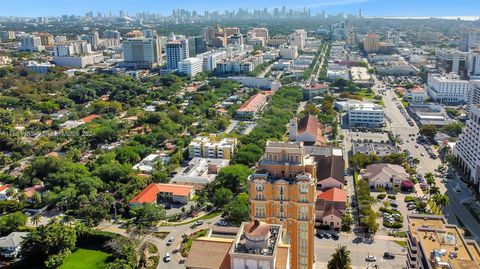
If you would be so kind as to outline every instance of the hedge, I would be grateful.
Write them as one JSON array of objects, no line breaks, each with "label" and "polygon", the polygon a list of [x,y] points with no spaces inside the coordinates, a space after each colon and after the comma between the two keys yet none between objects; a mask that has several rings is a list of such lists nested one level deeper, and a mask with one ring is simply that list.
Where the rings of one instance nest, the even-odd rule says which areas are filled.
[{"label": "hedge", "polygon": [[394,195],[388,195],[388,198],[394,200],[396,200],[396,196]]},{"label": "hedge", "polygon": [[390,209],[385,207],[380,207],[380,209],[379,210],[383,212],[390,213],[390,214],[399,213],[399,211],[394,209]]},{"label": "hedge", "polygon": [[412,196],[406,195],[408,196],[405,196],[404,202],[415,202],[417,198],[416,198]]},{"label": "hedge", "polygon": [[384,193],[380,194],[378,194],[377,197],[377,199],[381,199],[380,200],[385,198],[386,196],[386,194]]},{"label": "hedge", "polygon": [[397,222],[391,223],[387,222],[383,222],[383,225],[388,228],[401,228],[403,227],[403,223]]}]

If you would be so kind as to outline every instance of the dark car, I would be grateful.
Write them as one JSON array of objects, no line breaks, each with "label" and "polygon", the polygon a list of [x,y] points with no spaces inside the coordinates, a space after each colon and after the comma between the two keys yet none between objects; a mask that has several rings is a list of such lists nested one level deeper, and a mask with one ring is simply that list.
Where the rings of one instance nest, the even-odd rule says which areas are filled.
[{"label": "dark car", "polygon": [[321,233],[317,232],[316,235],[319,239],[322,239],[324,237],[323,233]]},{"label": "dark car", "polygon": [[384,257],[386,259],[393,259],[395,258],[395,254],[390,252],[384,252],[383,258]]},{"label": "dark car", "polygon": [[339,238],[338,234],[334,233],[335,234],[331,234],[332,239],[336,240],[340,239]]},{"label": "dark car", "polygon": [[331,235],[328,233],[324,233],[324,238],[329,239],[331,238]]}]

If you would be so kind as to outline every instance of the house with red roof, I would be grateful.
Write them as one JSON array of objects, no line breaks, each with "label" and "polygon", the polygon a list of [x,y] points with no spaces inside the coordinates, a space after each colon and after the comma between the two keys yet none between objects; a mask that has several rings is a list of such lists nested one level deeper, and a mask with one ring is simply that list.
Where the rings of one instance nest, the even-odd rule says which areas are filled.
[{"label": "house with red roof", "polygon": [[194,197],[195,193],[195,189],[193,186],[176,184],[152,183],[139,193],[130,201],[130,205],[139,205],[145,203],[155,204],[162,201],[177,203],[186,204]]},{"label": "house with red roof", "polygon": [[244,102],[236,112],[236,116],[240,118],[250,118],[254,117],[257,113],[259,113],[267,101],[267,97],[263,94],[259,93],[252,96],[245,102]]},{"label": "house with red roof", "polygon": [[0,201],[9,200],[13,198],[9,195],[9,191],[8,191],[12,186],[9,184],[2,185],[0,182]]},{"label": "house with red roof", "polygon": [[407,90],[405,95],[405,99],[410,102],[424,102],[428,97],[427,91],[422,87],[418,86],[416,86],[412,88]]},{"label": "house with red roof", "polygon": [[315,116],[309,114],[299,120],[295,117],[290,120],[289,127],[289,141],[299,141],[304,142],[305,145],[322,145],[327,143],[326,138],[322,135],[323,126]]},{"label": "house with red roof", "polygon": [[328,225],[332,228],[337,229],[341,228],[342,222],[342,217],[345,215],[347,206],[347,191],[339,188],[331,188],[325,191],[317,191],[317,199],[315,207],[315,218],[317,223],[324,225]]}]

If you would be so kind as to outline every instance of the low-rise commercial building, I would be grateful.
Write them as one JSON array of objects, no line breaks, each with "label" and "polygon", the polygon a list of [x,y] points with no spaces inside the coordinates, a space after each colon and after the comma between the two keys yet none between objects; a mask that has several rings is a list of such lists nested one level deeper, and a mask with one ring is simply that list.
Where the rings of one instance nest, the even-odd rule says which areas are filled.
[{"label": "low-rise commercial building", "polygon": [[427,84],[428,93],[432,100],[441,103],[466,103],[468,100],[470,92],[472,89],[471,83],[467,80],[461,80],[459,76],[454,74],[449,74],[444,76],[439,74],[429,74]]},{"label": "low-rise commercial building", "polygon": [[368,185],[373,189],[382,188],[387,189],[400,189],[402,181],[410,179],[410,175],[406,172],[404,168],[399,165],[381,163],[378,164],[374,164],[368,165],[366,169],[362,174],[362,178],[368,180]]},{"label": "low-rise commercial building", "polygon": [[417,87],[419,86],[410,89],[407,89],[407,91],[405,95],[405,98],[408,102],[413,103],[420,103],[425,101],[428,97],[428,95],[426,91],[423,87]]},{"label": "low-rise commercial building", "polygon": [[194,197],[195,193],[195,189],[193,186],[173,184],[152,183],[139,193],[130,201],[130,205],[134,206],[144,204],[142,203],[156,204],[160,202],[170,202],[186,204]]},{"label": "low-rise commercial building", "polygon": [[312,84],[314,85],[309,85],[305,86],[302,88],[304,99],[305,100],[312,100],[314,97],[319,96],[325,94],[328,90],[329,89],[328,85],[324,84]]},{"label": "low-rise commercial building", "polygon": [[274,91],[278,90],[281,86],[281,83],[277,80],[269,78],[246,77],[228,77],[228,79],[230,79],[242,84],[242,86],[250,88],[257,88],[263,90],[270,90]]},{"label": "low-rise commercial building", "polygon": [[347,204],[347,191],[339,188],[330,188],[324,191],[317,191],[317,199],[315,207],[315,221],[322,225],[327,225],[334,229],[340,229],[342,225],[342,219],[346,212]]},{"label": "low-rise commercial building", "polygon": [[205,187],[209,183],[213,182],[221,168],[225,167],[229,164],[229,160],[221,159],[203,158],[199,158],[195,157],[189,162],[187,167],[181,172],[177,174],[171,179],[171,183],[194,186],[197,191]]},{"label": "low-rise commercial building", "polygon": [[236,116],[239,118],[252,118],[259,113],[266,103],[267,102],[267,98],[264,94],[260,93],[259,93],[252,96],[245,102],[244,102],[236,112]]},{"label": "low-rise commercial building", "polygon": [[186,268],[223,269],[263,268],[267,269],[286,269],[290,268],[291,257],[290,254],[290,245],[284,241],[285,232],[281,224],[269,224],[256,220],[242,223],[234,239],[212,236],[201,237],[193,241],[186,263]]},{"label": "low-rise commercial building", "polygon": [[407,254],[406,269],[413,269],[463,268],[480,268],[480,249],[477,243],[472,240],[466,240],[464,237],[464,231],[458,227],[447,223],[443,216],[431,215],[407,215],[408,222],[407,243]]},{"label": "low-rise commercial building", "polygon": [[438,127],[444,126],[447,122],[448,117],[446,112],[442,106],[434,104],[424,103],[419,104],[411,104],[408,108],[413,114],[415,118],[420,125],[434,125]]},{"label": "low-rise commercial building", "polygon": [[385,122],[385,115],[383,107],[372,103],[364,103],[360,104],[354,104],[348,108],[348,114],[349,124],[350,128],[355,127],[376,128],[380,128],[384,126]]}]

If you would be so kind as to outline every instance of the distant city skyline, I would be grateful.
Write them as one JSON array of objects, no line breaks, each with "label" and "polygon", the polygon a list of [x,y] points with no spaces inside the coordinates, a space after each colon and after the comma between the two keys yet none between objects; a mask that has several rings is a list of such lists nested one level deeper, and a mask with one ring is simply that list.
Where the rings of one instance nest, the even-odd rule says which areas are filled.
[{"label": "distant city skyline", "polygon": [[275,1],[270,0],[264,1],[252,0],[236,1],[231,0],[215,1],[201,1],[197,0],[171,1],[160,3],[147,0],[128,1],[124,0],[84,0],[80,1],[62,0],[0,0],[0,16],[21,16],[26,17],[49,16],[59,16],[65,14],[83,15],[87,12],[100,12],[105,15],[111,12],[116,15],[122,10],[130,14],[141,12],[159,13],[166,16],[171,15],[173,9],[197,10],[201,15],[204,11],[220,11],[246,8],[250,10],[267,8],[270,10],[284,6],[288,9],[300,10],[304,7],[311,9],[312,15],[324,10],[329,14],[335,14],[340,12],[356,14],[361,7],[364,16],[392,16],[399,17],[404,16],[408,17],[423,16],[429,17],[462,16],[478,16],[480,12],[480,0],[422,0],[418,1],[410,0],[395,1],[389,0],[316,0],[312,1],[296,0],[292,6],[292,1],[279,0]]}]

